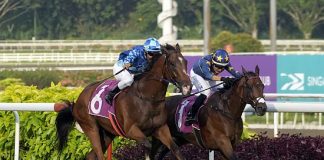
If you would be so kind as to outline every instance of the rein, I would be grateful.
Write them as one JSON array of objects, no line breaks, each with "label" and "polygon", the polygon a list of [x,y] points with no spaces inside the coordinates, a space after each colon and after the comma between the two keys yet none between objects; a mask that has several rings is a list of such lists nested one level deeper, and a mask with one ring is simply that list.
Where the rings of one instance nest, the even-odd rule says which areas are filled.
[{"label": "rein", "polygon": [[182,97],[185,98],[190,97],[194,95],[202,92],[207,90],[218,86],[224,84],[224,82],[220,82],[222,83],[217,84],[203,90],[196,92],[192,93],[189,95]]},{"label": "rein", "polygon": [[[179,88],[180,88],[180,85],[171,77],[173,76],[170,76],[170,71],[171,71],[169,67],[168,68],[168,64],[167,55],[165,55],[165,57],[163,67],[162,76],[158,76],[154,74],[146,72],[142,73],[145,74],[151,74],[152,76],[152,77],[148,79],[150,79],[159,81],[166,84],[167,86],[169,82],[173,84]],[[151,101],[152,101],[152,98],[145,97],[140,94],[137,95],[137,96],[142,99],[144,100]],[[171,80],[170,80],[163,78],[164,73],[168,73],[168,75],[169,75]],[[161,102],[165,101],[165,96],[164,98],[157,100],[153,101],[156,102]],[[140,93],[139,90],[140,89],[136,89],[138,90],[138,93]],[[167,70],[167,72],[164,71]]]},{"label": "rein", "polygon": [[[171,73],[172,72],[170,68],[168,66],[168,60],[166,55],[164,62],[164,65],[162,75],[161,77],[157,77],[157,76],[153,74],[152,77],[153,80],[155,80],[166,83],[166,84],[171,83],[177,87],[177,88],[181,89],[181,87],[179,83],[177,82],[176,81],[172,76]],[[169,80],[165,78],[163,78],[164,73],[165,73],[167,74],[165,75],[170,77],[170,80]]]}]

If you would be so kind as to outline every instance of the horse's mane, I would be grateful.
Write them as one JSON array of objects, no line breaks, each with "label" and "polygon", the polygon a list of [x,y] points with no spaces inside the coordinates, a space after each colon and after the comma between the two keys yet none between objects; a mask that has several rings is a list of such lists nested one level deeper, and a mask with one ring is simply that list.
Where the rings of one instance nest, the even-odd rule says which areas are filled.
[{"label": "horse's mane", "polygon": [[163,47],[167,50],[171,50],[175,51],[177,49],[175,47],[167,43],[164,45],[161,46]]},{"label": "horse's mane", "polygon": [[[168,51],[172,50],[175,51],[176,51],[176,48],[173,46],[167,43],[165,45],[161,45],[161,46],[163,49],[163,47]],[[155,56],[152,61],[149,65],[148,69],[146,69],[148,70],[143,73],[145,73],[149,72],[151,68],[152,68],[154,63],[157,61],[160,56]],[[139,74],[134,76],[134,81],[136,81],[144,77],[145,74]],[[162,49],[162,53],[165,51]]]},{"label": "horse's mane", "polygon": [[241,76],[242,77],[236,79],[233,84],[234,85],[228,86],[224,86],[224,87],[219,89],[218,92],[222,94],[223,93],[224,93],[228,90],[229,90],[235,86],[239,84],[238,83],[243,77],[248,76],[256,76],[256,73],[252,72],[253,71],[249,71],[245,73]]}]

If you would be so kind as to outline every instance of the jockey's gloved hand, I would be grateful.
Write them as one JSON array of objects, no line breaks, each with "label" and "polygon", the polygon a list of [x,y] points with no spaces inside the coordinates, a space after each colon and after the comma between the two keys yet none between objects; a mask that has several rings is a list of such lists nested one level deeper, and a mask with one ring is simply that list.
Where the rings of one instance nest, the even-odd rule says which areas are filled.
[{"label": "jockey's gloved hand", "polygon": [[123,67],[127,69],[133,65],[130,63],[125,63]]},{"label": "jockey's gloved hand", "polygon": [[222,81],[228,86],[232,86],[234,83],[236,79],[237,78],[225,77],[221,77],[221,81]]}]

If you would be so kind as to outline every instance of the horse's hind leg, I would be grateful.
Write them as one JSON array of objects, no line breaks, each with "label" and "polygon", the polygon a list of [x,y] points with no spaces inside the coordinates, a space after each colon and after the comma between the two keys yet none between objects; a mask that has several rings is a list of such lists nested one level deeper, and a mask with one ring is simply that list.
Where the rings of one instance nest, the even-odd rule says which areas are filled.
[{"label": "horse's hind leg", "polygon": [[172,139],[169,129],[169,128],[166,124],[156,130],[153,135],[155,137],[160,140],[163,144],[169,148],[171,152],[175,155],[177,159],[184,159],[182,155],[178,146]]},{"label": "horse's hind leg", "polygon": [[[102,152],[105,153],[108,148],[108,147],[111,143],[115,136],[113,135],[108,136],[109,133],[105,132],[105,130],[104,129],[100,127],[100,139],[102,147]],[[95,152],[93,148],[87,155],[86,157],[96,158],[97,157]]]},{"label": "horse's hind leg", "polygon": [[92,118],[91,120],[87,121],[84,124],[83,120],[81,123],[80,121],[78,122],[84,132],[89,139],[92,145],[92,149],[94,150],[95,154],[96,155],[92,154],[93,153],[87,155],[86,159],[90,160],[94,159],[93,160],[99,159],[97,160],[104,160],[104,156],[102,150],[102,148],[100,140],[99,129],[97,125]]}]

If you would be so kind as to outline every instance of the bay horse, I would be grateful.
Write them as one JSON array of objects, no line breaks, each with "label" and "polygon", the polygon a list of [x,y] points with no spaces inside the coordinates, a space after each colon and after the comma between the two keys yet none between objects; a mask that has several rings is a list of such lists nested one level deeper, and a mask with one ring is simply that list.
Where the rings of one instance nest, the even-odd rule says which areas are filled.
[{"label": "bay horse", "polygon": [[[167,122],[174,140],[179,146],[190,143],[210,150],[219,150],[224,157],[222,158],[233,160],[237,158],[233,150],[239,141],[243,131],[243,123],[241,116],[247,103],[249,104],[254,108],[257,115],[260,116],[264,115],[267,109],[267,106],[265,102],[263,93],[264,85],[260,79],[259,74],[259,67],[255,66],[255,72],[247,71],[242,67],[243,76],[239,79],[228,89],[222,89],[214,93],[207,99],[205,104],[200,109],[197,115],[197,117],[200,129],[200,134],[190,133],[182,133],[178,130],[175,118],[175,114],[179,103],[183,100],[182,96],[176,96],[168,97],[166,101],[166,106],[168,113],[168,122]],[[160,152],[157,159],[162,159],[168,151],[157,139],[153,138],[152,143],[152,148],[150,156],[153,159],[159,150]]]},{"label": "bay horse", "polygon": [[[165,46],[161,46],[162,50],[162,54],[153,58],[153,62],[150,70],[142,74],[140,78],[136,78],[132,85],[122,91],[115,97],[114,104],[116,112],[116,117],[126,137],[135,140],[140,143],[144,143],[147,151],[151,148],[151,144],[146,136],[152,136],[158,139],[169,148],[178,159],[183,159],[178,147],[173,141],[168,127],[166,123],[167,119],[167,113],[165,107],[165,96],[169,82],[180,88],[184,96],[190,94],[192,86],[190,79],[187,73],[187,62],[181,52],[179,45],[174,46],[167,44]],[[77,121],[87,137],[88,137],[92,145],[92,150],[87,154],[86,159],[93,159],[104,160],[104,152],[115,137],[119,135],[108,119],[102,117],[90,115],[88,105],[92,94],[95,90],[102,82],[99,81],[86,86],[79,96],[75,103],[66,102],[61,104],[67,106],[60,111],[56,119],[57,134],[59,142],[59,150],[62,150],[66,143],[68,134],[73,127],[74,122]],[[105,143],[101,142],[102,139]]]}]

